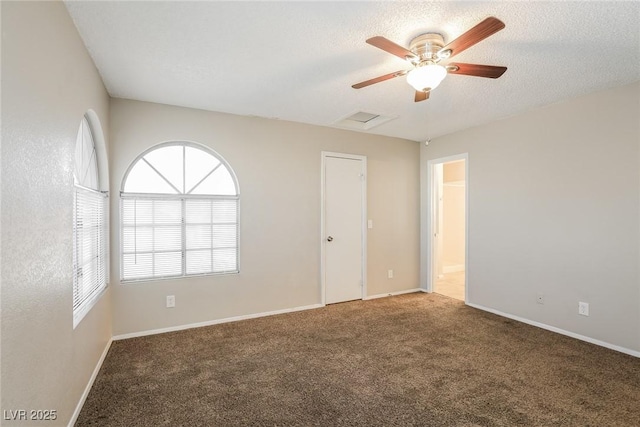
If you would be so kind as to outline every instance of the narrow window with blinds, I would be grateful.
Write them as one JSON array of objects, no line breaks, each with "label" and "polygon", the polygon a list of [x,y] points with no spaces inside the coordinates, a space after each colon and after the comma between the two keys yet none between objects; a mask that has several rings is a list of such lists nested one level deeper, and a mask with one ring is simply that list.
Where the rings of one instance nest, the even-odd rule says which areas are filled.
[{"label": "narrow window with blinds", "polygon": [[190,142],[171,142],[158,145],[139,156],[129,168],[123,181],[121,196],[121,281],[126,282],[130,281],[217,274],[238,273],[238,217],[239,195],[237,181],[229,165],[217,154],[205,147]]},{"label": "narrow window with blinds", "polygon": [[75,328],[92,307],[106,288],[108,281],[108,226],[107,217],[108,201],[106,192],[100,192],[100,186],[98,164],[94,137],[86,115],[81,122],[76,142],[74,173],[74,186],[73,245],[73,327]]}]

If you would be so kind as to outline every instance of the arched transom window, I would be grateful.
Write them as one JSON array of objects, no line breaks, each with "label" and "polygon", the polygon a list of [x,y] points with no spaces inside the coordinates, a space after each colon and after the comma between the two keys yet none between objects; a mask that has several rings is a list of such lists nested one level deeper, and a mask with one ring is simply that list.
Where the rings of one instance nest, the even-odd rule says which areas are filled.
[{"label": "arched transom window", "polygon": [[238,214],[239,194],[237,181],[231,167],[216,153],[200,145],[186,142],[172,142],[158,145],[139,156],[131,165],[124,178],[121,195],[121,277],[122,281],[238,272]]}]

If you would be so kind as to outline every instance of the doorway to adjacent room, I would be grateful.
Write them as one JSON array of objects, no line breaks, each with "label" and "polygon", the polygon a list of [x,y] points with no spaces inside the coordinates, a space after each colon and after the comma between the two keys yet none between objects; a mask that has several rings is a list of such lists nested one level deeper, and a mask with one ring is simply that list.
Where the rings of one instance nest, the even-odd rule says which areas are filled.
[{"label": "doorway to adjacent room", "polygon": [[448,158],[434,160],[429,163],[431,217],[431,234],[430,287],[431,291],[467,302],[468,291],[466,278],[467,216],[467,154]]}]

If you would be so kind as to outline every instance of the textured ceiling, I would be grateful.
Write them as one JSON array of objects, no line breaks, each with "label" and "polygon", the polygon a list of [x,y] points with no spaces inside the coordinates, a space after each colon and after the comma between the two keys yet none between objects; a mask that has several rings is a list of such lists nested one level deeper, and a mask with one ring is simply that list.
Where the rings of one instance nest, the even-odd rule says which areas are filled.
[{"label": "textured ceiling", "polygon": [[[112,97],[117,97],[328,126],[359,110],[397,118],[365,132],[422,141],[565,99],[640,80],[640,2],[480,2],[169,2],[67,1],[67,7]],[[441,32],[447,43],[490,15],[505,21],[506,28],[455,57],[454,61],[508,66],[507,72],[497,80],[450,74],[425,102],[413,103],[414,91],[402,77],[357,90],[350,88],[355,83],[409,67],[407,62],[365,43],[366,38],[379,35],[407,47],[412,38],[424,32]]]}]

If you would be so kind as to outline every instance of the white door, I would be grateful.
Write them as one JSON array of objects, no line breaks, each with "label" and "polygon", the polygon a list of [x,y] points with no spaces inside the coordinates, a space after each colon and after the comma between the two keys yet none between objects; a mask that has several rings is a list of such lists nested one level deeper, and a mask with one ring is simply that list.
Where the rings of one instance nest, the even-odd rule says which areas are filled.
[{"label": "white door", "polygon": [[359,299],[363,298],[364,274],[364,249],[365,185],[366,158],[359,156],[338,157],[341,155],[323,153],[324,175],[324,201],[323,205],[324,211],[323,244],[324,261],[323,265],[325,298],[327,304]]}]

